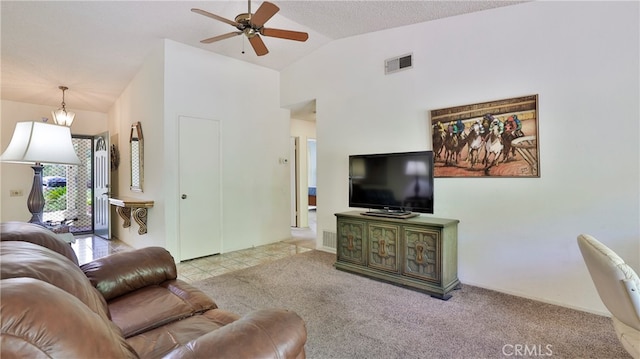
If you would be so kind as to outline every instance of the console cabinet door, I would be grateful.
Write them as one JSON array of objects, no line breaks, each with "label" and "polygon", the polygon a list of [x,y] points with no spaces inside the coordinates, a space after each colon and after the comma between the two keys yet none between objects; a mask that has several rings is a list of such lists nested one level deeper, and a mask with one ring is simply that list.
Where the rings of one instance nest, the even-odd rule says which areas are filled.
[{"label": "console cabinet door", "polygon": [[380,223],[369,222],[368,226],[369,256],[369,266],[375,268],[387,271],[398,273],[398,263],[399,233],[399,226]]},{"label": "console cabinet door", "polygon": [[440,284],[441,280],[441,231],[439,228],[419,227],[408,227],[403,227],[404,232],[403,234],[405,243],[404,248],[404,255],[403,274],[405,275]]},{"label": "console cabinet door", "polygon": [[362,221],[357,221],[340,218],[337,223],[338,227],[337,239],[338,253],[338,260],[350,262],[363,265],[365,264],[365,251],[364,247],[365,223]]}]

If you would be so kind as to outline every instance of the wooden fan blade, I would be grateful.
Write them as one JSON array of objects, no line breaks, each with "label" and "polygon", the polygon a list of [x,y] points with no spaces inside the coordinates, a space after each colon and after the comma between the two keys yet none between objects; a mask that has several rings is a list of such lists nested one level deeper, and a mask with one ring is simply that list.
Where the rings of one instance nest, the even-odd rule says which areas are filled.
[{"label": "wooden fan blade", "polygon": [[257,55],[257,56],[261,56],[265,55],[269,52],[259,35],[255,35],[249,38],[249,41]]},{"label": "wooden fan blade", "polygon": [[255,14],[252,15],[250,21],[254,28],[258,28],[262,27],[265,23],[279,11],[279,7],[272,3],[265,1],[261,5],[258,9]]},{"label": "wooden fan blade", "polygon": [[241,30],[236,32],[233,32],[217,36],[205,39],[200,41],[202,43],[212,43],[221,40],[236,36],[242,34]]},{"label": "wooden fan blade", "polygon": [[309,38],[308,34],[304,32],[300,32],[287,30],[268,28],[262,28],[259,33],[265,36],[287,39],[304,42]]},{"label": "wooden fan blade", "polygon": [[236,22],[222,17],[203,10],[195,8],[192,8],[191,11],[214,19],[231,25],[235,27],[235,26],[239,26],[240,24]]}]

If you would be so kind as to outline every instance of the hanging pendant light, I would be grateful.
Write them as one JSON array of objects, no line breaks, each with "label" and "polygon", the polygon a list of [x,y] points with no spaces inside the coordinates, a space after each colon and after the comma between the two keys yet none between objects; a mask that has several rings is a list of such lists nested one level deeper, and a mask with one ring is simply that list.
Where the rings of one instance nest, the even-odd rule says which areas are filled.
[{"label": "hanging pendant light", "polygon": [[59,86],[59,89],[62,90],[62,99],[61,108],[58,109],[52,112],[53,119],[56,124],[70,127],[73,121],[75,116],[74,112],[67,111],[65,107],[64,96],[64,92],[69,89],[65,86]]}]

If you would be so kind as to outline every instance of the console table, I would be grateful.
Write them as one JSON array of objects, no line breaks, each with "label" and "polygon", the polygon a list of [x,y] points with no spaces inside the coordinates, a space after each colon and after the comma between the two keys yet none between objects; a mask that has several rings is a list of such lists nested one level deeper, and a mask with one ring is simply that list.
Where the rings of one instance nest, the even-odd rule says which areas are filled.
[{"label": "console table", "polygon": [[109,204],[116,206],[116,211],[124,221],[123,228],[127,228],[131,226],[131,215],[133,211],[133,217],[135,221],[139,226],[138,234],[142,235],[147,233],[147,225],[146,221],[147,217],[147,209],[153,207],[154,201],[126,198],[109,198]]},{"label": "console table", "polygon": [[427,293],[434,297],[446,300],[451,297],[450,292],[460,286],[457,274],[457,230],[458,220],[430,217],[416,217],[405,219],[366,216],[356,211],[335,214],[337,218],[337,259],[335,268],[407,287]]}]

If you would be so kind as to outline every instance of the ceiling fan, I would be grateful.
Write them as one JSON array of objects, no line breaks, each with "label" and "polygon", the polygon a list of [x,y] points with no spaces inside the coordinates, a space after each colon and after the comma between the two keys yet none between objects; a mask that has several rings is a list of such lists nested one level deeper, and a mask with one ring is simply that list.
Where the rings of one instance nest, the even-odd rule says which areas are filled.
[{"label": "ceiling fan", "polygon": [[238,31],[228,33],[205,39],[200,41],[202,43],[211,43],[243,34],[247,37],[251,45],[258,56],[266,55],[269,52],[260,35],[298,41],[305,42],[308,38],[308,33],[302,32],[270,28],[265,28],[264,24],[280,10],[275,4],[266,1],[265,0],[254,14],[251,13],[251,0],[248,0],[248,12],[237,15],[234,21],[225,18],[197,8],[192,8],[191,11],[234,26]]}]

